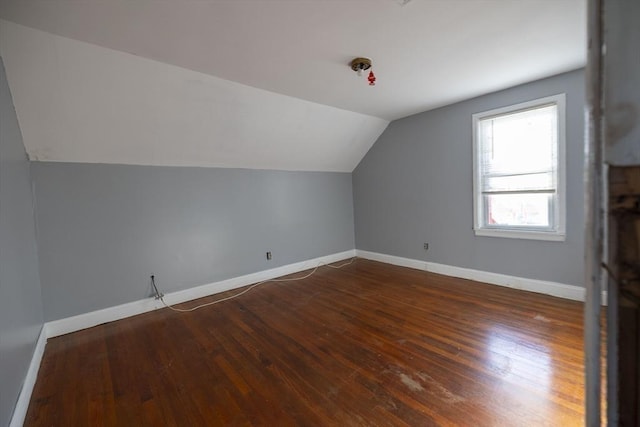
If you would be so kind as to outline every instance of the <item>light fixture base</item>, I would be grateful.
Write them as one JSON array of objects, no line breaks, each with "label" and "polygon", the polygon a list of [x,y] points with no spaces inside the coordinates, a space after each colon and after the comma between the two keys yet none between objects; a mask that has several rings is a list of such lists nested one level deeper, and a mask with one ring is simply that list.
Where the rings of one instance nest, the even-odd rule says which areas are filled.
[{"label": "light fixture base", "polygon": [[359,58],[355,58],[350,62],[350,66],[353,71],[357,72],[361,72],[370,69],[372,64],[371,59],[362,57],[357,57]]}]

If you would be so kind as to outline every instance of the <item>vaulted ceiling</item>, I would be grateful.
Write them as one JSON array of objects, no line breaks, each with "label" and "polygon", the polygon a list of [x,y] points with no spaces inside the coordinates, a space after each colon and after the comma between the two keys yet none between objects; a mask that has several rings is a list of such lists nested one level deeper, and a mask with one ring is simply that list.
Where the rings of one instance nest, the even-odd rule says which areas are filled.
[{"label": "vaulted ceiling", "polygon": [[[35,160],[138,164],[238,167],[293,170],[352,171],[391,120],[584,66],[586,58],[586,0],[199,0],[5,0],[0,3],[0,47],[28,155]],[[347,67],[354,56],[370,56],[378,80],[372,88]]]}]

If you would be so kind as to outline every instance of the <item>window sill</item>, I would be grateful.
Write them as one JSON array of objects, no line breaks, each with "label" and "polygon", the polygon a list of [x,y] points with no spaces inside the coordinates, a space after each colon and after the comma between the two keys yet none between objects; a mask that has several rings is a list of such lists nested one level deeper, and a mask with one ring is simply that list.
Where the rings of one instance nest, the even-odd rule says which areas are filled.
[{"label": "window sill", "polygon": [[566,233],[553,232],[516,230],[494,229],[475,229],[474,231],[476,236],[500,237],[505,238],[534,240],[557,241],[565,241],[566,237]]}]

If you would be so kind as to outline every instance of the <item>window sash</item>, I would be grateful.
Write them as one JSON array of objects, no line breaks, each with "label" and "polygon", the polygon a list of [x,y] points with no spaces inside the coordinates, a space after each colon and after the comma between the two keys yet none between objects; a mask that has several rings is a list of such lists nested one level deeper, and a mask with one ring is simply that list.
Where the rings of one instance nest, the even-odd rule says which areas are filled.
[{"label": "window sash", "polygon": [[[547,232],[555,230],[555,212],[557,204],[556,191],[537,191],[517,192],[513,192],[489,193],[483,194],[484,204],[483,202],[484,212],[484,229],[507,230],[542,231]],[[546,209],[546,215],[542,217],[546,221],[546,225],[538,223],[519,223],[515,224],[511,223],[491,223],[492,213],[491,211],[492,205],[489,199],[492,196],[505,196],[547,195],[547,199],[543,210]],[[524,197],[520,202],[527,201]],[[521,205],[519,209],[524,208]],[[524,206],[526,203],[522,203]]]},{"label": "window sash", "polygon": [[480,118],[478,122],[478,129],[481,143],[480,148],[480,164],[483,174],[527,174],[542,171],[548,172],[552,171],[557,167],[558,125],[558,106],[554,103],[548,103],[522,109],[516,109],[498,114]]},{"label": "window sash", "polygon": [[552,170],[543,172],[535,173],[507,174],[483,174],[481,178],[481,192],[521,191],[555,191],[557,186],[556,171]]}]

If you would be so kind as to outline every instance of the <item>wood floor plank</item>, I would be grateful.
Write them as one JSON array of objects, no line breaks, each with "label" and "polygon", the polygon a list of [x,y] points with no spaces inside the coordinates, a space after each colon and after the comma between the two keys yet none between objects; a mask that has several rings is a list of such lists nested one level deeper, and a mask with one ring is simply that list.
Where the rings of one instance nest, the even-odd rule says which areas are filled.
[{"label": "wood floor plank", "polygon": [[[310,277],[300,281],[265,284],[238,298],[186,314],[163,309],[49,340],[24,426],[157,426],[248,425],[261,426],[365,426],[466,425],[480,426],[583,425],[584,403],[582,303],[358,259],[341,269],[320,268]],[[238,292],[233,291],[182,305],[192,306]]]}]

